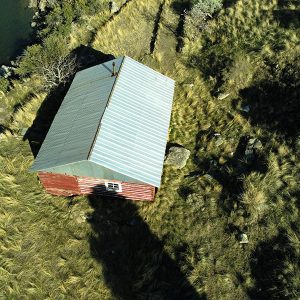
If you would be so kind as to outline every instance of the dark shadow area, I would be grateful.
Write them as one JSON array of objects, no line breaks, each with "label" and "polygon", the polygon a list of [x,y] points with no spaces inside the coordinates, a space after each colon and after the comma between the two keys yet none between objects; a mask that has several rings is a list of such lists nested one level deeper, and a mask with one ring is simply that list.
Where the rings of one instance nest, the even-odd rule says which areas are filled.
[{"label": "dark shadow area", "polygon": [[205,80],[210,81],[212,77],[216,81],[213,85],[211,95],[214,96],[218,93],[218,91],[222,86],[224,84],[223,71],[233,64],[233,49],[228,49],[225,44],[223,51],[221,48],[219,43],[213,43],[207,39],[204,44],[203,51],[196,55],[192,55],[189,64],[190,67],[199,69],[202,73]]},{"label": "dark shadow area", "polygon": [[88,197],[89,203],[93,207],[94,211],[89,218],[93,233],[90,239],[90,246],[92,255],[103,267],[103,274],[106,283],[110,288],[113,294],[116,299],[130,300],[139,299],[160,299],[173,300],[206,299],[205,295],[200,296],[186,278],[186,274],[182,273],[180,269],[180,260],[184,260],[184,247],[177,249],[175,257],[179,260],[174,262],[164,250],[163,242],[158,239],[150,230],[149,226],[141,217],[134,202],[118,197],[118,199],[112,197],[107,198],[97,195],[97,190],[104,187],[98,186],[94,189],[94,194]]},{"label": "dark shadow area", "polygon": [[258,83],[250,87],[240,91],[243,106],[248,105],[250,109],[248,116],[250,123],[255,126],[259,126],[269,131],[277,132],[287,137],[294,137],[299,134],[300,120],[300,81],[293,83],[292,78],[287,85],[282,81],[277,81],[266,80]]},{"label": "dark shadow area", "polygon": [[292,29],[300,28],[300,11],[299,9],[295,10],[289,9],[281,9],[279,10],[274,10],[273,12],[275,19],[279,22],[280,26],[284,27],[285,28],[294,28]]},{"label": "dark shadow area", "polygon": [[31,101],[34,96],[35,96],[34,93],[29,92],[29,94],[28,92],[24,98],[23,98],[21,102],[17,103],[13,106],[13,113],[15,113],[20,109],[26,104]]},{"label": "dark shadow area", "polygon": [[167,142],[165,154],[167,154],[169,151],[171,147],[175,147],[184,148],[183,146],[177,143],[169,142]]},{"label": "dark shadow area", "polygon": [[77,71],[80,71],[87,68],[106,62],[115,58],[112,54],[106,54],[100,51],[96,50],[89,46],[81,45],[72,51],[72,55],[76,57]]},{"label": "dark shadow area", "polygon": [[159,26],[161,18],[161,16],[165,2],[162,2],[159,7],[158,11],[155,18],[154,25],[154,26],[150,43],[150,54],[153,54],[154,51],[157,38],[158,30],[159,30]]},{"label": "dark shadow area", "polygon": [[292,277],[296,275],[289,270],[289,265],[292,264],[296,266],[299,264],[295,250],[290,243],[287,234],[284,230],[280,230],[278,235],[269,240],[259,243],[256,249],[251,256],[250,264],[252,276],[255,280],[255,286],[248,291],[248,294],[251,299],[263,299],[267,300],[274,299],[297,299],[292,296],[299,295],[299,291],[294,291],[291,282]]},{"label": "dark shadow area", "polygon": [[28,39],[17,39],[14,44],[14,49],[16,49],[11,55],[10,59],[14,60],[15,59],[23,53],[27,46],[31,45],[35,38],[35,36],[32,32],[30,36]]},{"label": "dark shadow area", "polygon": [[281,8],[289,6],[290,5],[299,5],[299,3],[300,5],[299,0],[278,0],[278,6],[283,7]]},{"label": "dark shadow area", "polygon": [[185,22],[186,14],[191,8],[192,4],[190,0],[178,0],[173,2],[172,7],[175,12],[179,15],[179,20],[175,33],[177,40],[176,51],[180,53],[181,52],[184,45],[183,39],[184,35],[184,26]]},{"label": "dark shadow area", "polygon": [[0,134],[5,133],[7,131],[11,133],[12,135],[13,131],[11,129],[1,124],[0,125]]},{"label": "dark shadow area", "polygon": [[67,84],[62,84],[50,92],[46,98],[42,103],[40,107],[37,112],[36,117],[31,126],[24,135],[23,140],[28,140],[30,147],[34,157],[36,157],[41,146],[49,130],[53,120],[66,94],[69,87],[70,87],[71,81]]},{"label": "dark shadow area", "polygon": [[[37,113],[36,117],[31,126],[27,131],[23,138],[24,140],[28,140],[34,157],[36,157],[41,146],[49,130],[53,120],[71,84],[75,74],[74,74],[66,84],[61,84],[56,88],[50,91],[48,95],[41,105]],[[81,45],[73,51],[72,55],[76,56],[77,70],[82,70],[95,65],[103,63],[112,59],[115,59],[113,55],[103,53],[95,50],[89,47]]]},{"label": "dark shadow area", "polygon": [[225,0],[223,3],[224,8],[228,8],[234,6],[236,4],[237,0]]}]

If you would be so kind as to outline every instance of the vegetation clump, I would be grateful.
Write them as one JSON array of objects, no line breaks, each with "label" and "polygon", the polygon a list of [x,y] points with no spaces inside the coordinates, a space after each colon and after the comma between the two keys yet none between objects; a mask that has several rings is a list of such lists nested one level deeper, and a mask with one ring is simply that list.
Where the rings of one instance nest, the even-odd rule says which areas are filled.
[{"label": "vegetation clump", "polygon": [[67,43],[67,39],[59,35],[53,35],[53,34],[46,38],[42,44],[38,44],[28,47],[20,59],[17,71],[19,75],[23,75],[33,74],[37,75],[42,79],[44,87],[50,89],[57,87],[60,84],[65,84],[74,73],[76,68],[76,59],[70,52]]},{"label": "vegetation clump", "polygon": [[[300,165],[299,96],[300,78],[298,1],[267,0],[201,1],[116,1],[119,11],[112,16],[107,1],[48,1],[45,11],[39,13],[38,35],[40,42],[27,48],[15,69],[22,78],[1,82],[0,105],[0,285],[0,299],[29,299],[175,299],[177,294],[182,299],[233,299],[298,299],[300,294],[300,241],[299,197]],[[27,172],[33,160],[32,149],[36,150],[62,99],[74,71],[73,67],[64,69],[67,75],[57,80],[57,74],[50,72],[52,66],[57,67],[59,60],[66,61],[68,66],[74,66],[75,52],[82,64],[76,67],[81,68],[98,63],[100,59],[127,54],[177,81],[169,135],[170,144],[181,145],[190,151],[190,156],[182,170],[165,165],[161,186],[153,203],[136,203],[91,197],[78,197],[67,199],[46,194],[35,175]],[[22,138],[19,131],[29,127],[27,134]],[[241,237],[247,237],[247,243],[241,243]]]}]

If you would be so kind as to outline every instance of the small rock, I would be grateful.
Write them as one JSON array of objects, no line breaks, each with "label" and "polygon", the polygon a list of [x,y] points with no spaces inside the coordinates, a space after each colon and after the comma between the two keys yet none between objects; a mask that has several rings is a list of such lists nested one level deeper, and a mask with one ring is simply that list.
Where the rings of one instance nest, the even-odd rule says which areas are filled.
[{"label": "small rock", "polygon": [[248,244],[249,242],[247,234],[243,233],[242,232],[239,236],[239,243],[242,244]]},{"label": "small rock", "polygon": [[263,146],[260,140],[256,138],[253,138],[249,139],[249,140],[245,150],[245,158],[248,163],[254,160],[255,156],[255,150],[259,150],[263,148]]},{"label": "small rock", "polygon": [[193,83],[184,83],[183,86],[191,88],[195,86],[194,85]]},{"label": "small rock", "polygon": [[115,1],[110,1],[109,4],[111,13],[113,13],[113,14],[119,11],[119,8]]},{"label": "small rock", "polygon": [[183,168],[185,166],[190,155],[190,151],[182,147],[177,147],[173,146],[175,147],[171,147],[167,156],[165,160],[165,164],[167,165],[171,165],[179,169]]},{"label": "small rock", "polygon": [[248,147],[247,145],[245,152],[245,159],[247,163],[249,163],[253,161],[255,157],[254,150],[252,147]]},{"label": "small rock", "polygon": [[0,68],[0,76],[5,77],[3,78],[7,78],[11,76],[12,74],[12,72],[13,68],[11,67],[7,67],[9,66],[2,65]]},{"label": "small rock", "polygon": [[246,106],[242,106],[240,110],[246,113],[249,113],[250,110],[250,106],[248,105],[244,105]]},{"label": "small rock", "polygon": [[222,100],[226,98],[231,94],[229,93],[220,93],[217,97],[218,100]]},{"label": "small rock", "polygon": [[32,28],[36,27],[37,23],[35,22],[31,22],[31,26]]}]

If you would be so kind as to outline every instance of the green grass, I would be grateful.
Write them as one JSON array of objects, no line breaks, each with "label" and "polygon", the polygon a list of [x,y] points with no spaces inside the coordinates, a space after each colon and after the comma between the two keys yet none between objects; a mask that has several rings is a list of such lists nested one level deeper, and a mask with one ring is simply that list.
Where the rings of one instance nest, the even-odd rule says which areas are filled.
[{"label": "green grass", "polygon": [[[177,83],[168,141],[183,145],[191,151],[191,156],[185,168],[178,170],[168,166],[164,168],[162,184],[154,203],[137,203],[77,197],[72,200],[46,194],[34,174],[27,173],[33,159],[27,142],[8,133],[0,141],[0,299],[134,299],[171,299],[171,290],[177,291],[182,283],[208,299],[298,299],[300,294],[299,211],[299,149],[295,142],[299,133],[281,129],[288,119],[298,124],[290,107],[295,107],[299,87],[296,59],[299,41],[299,27],[280,23],[274,12],[286,8],[297,10],[296,4],[282,7],[277,1],[241,0],[234,1],[211,20],[207,30],[197,34],[186,32],[182,53],[176,53],[177,39],[175,33],[180,18],[173,9],[172,1],[165,1],[157,33],[154,52],[150,55],[150,45],[154,24],[160,1],[132,0],[115,18],[101,26],[95,36],[93,47],[105,53],[116,55],[129,55],[173,78]],[[11,113],[6,124],[15,131],[30,125],[40,104],[46,95],[39,93],[37,80],[33,78],[24,83],[15,83],[11,91],[2,98]],[[256,161],[248,164],[239,149],[245,136],[257,137],[263,142]],[[77,46],[83,35],[87,44],[91,34],[79,29],[72,32],[72,48]],[[238,241],[239,232],[246,232],[250,243],[242,247]],[[224,143],[217,147],[211,135],[216,132],[221,133]],[[214,160],[218,163],[212,177],[208,176],[210,160]],[[248,116],[239,110],[246,104],[251,105]],[[220,92],[231,94],[223,100],[216,99]],[[266,82],[278,93],[273,94]],[[133,226],[128,225],[133,220],[137,223]],[[172,283],[170,289],[165,281]],[[18,110],[12,109],[19,103]]]}]

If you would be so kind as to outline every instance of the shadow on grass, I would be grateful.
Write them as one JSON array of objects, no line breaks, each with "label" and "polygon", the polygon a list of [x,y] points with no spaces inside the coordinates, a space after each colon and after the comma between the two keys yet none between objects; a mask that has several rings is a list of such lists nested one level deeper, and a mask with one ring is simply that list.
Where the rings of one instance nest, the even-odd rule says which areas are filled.
[{"label": "shadow on grass", "polygon": [[292,29],[300,28],[300,10],[285,9],[281,9],[279,10],[274,10],[274,12],[273,13],[275,18],[283,28],[294,28]]},{"label": "shadow on grass", "polygon": [[223,3],[224,8],[228,8],[234,6],[237,2],[237,0],[225,0]]},{"label": "shadow on grass", "polygon": [[[211,158],[204,158],[198,157],[197,152],[195,152],[194,160],[199,168],[200,172],[193,172],[187,176],[202,176],[206,174],[215,180],[217,180],[222,187],[222,191],[219,200],[219,205],[224,212],[230,213],[234,208],[234,204],[240,205],[241,196],[244,189],[244,178],[252,172],[257,172],[263,174],[267,172],[267,162],[262,152],[256,149],[249,151],[248,147],[249,141],[254,137],[246,136],[242,136],[239,141],[238,145],[232,157],[224,164],[220,165],[217,158],[209,157]],[[198,136],[197,144],[202,143]],[[246,154],[247,152],[251,153]]]},{"label": "shadow on grass", "polygon": [[[116,299],[130,300],[137,299],[183,299],[187,300],[191,299],[206,299],[205,295],[199,296],[194,287],[188,281],[185,274],[180,270],[179,262],[172,260],[164,250],[163,242],[158,239],[151,231],[149,227],[139,214],[137,209],[136,204],[123,198],[104,198],[96,194],[101,185],[95,188],[94,194],[89,196],[88,200],[94,211],[89,219],[93,231],[90,241],[90,247],[92,255],[103,267],[103,274],[106,284],[108,285]],[[176,257],[182,257],[181,253],[176,253]]]},{"label": "shadow on grass", "polygon": [[186,15],[187,12],[191,9],[192,5],[191,0],[177,0],[172,3],[172,7],[175,12],[179,15],[179,20],[175,33],[177,40],[176,50],[177,52],[181,52],[184,45],[184,27]]},{"label": "shadow on grass", "polygon": [[[280,230],[278,235],[269,240],[259,243],[252,255],[250,264],[252,276],[255,280],[255,286],[247,291],[251,299],[295,299],[292,296],[295,291],[290,283],[292,278],[294,275],[288,267],[291,265],[297,266],[299,262],[297,262],[297,256],[294,249],[290,244],[287,234],[284,230]],[[299,296],[299,289],[297,293]]]},{"label": "shadow on grass", "polygon": [[150,44],[150,54],[154,54],[153,53],[155,49],[155,46],[157,38],[158,31],[159,29],[159,25],[161,20],[161,16],[163,11],[163,9],[165,2],[162,2],[159,7],[158,11],[155,18],[153,30],[151,39]]},{"label": "shadow on grass", "polygon": [[[109,22],[112,22],[115,18],[115,17],[119,15],[123,10],[132,0],[126,0],[119,8],[118,10],[111,14],[111,16],[100,26],[102,27],[106,26]],[[91,47],[95,41],[95,40],[97,36],[98,31],[96,30],[97,31],[93,32],[88,44],[89,47]],[[114,1],[110,1],[109,4],[111,10],[112,7],[112,2]]]},{"label": "shadow on grass", "polygon": [[[31,126],[27,131],[23,138],[24,140],[28,140],[34,157],[36,157],[41,146],[48,132],[58,110],[70,86],[75,74],[73,74],[70,78],[69,82],[60,85],[56,88],[51,91],[41,105],[37,113],[36,117]],[[72,53],[76,58],[77,70],[79,71],[113,59],[114,57],[113,55],[109,55],[82,45],[77,48]]]},{"label": "shadow on grass", "polygon": [[278,0],[278,6],[283,7],[285,7],[291,5],[299,5],[299,3],[300,5],[299,0]]},{"label": "shadow on grass", "polygon": [[280,78],[276,80],[265,80],[257,83],[250,87],[239,92],[242,99],[242,105],[248,105],[250,109],[248,118],[251,124],[255,126],[259,126],[269,131],[279,133],[286,138],[293,138],[299,135],[300,125],[300,70],[295,70],[299,77],[299,79],[290,77],[286,71],[282,73],[288,78]]}]

